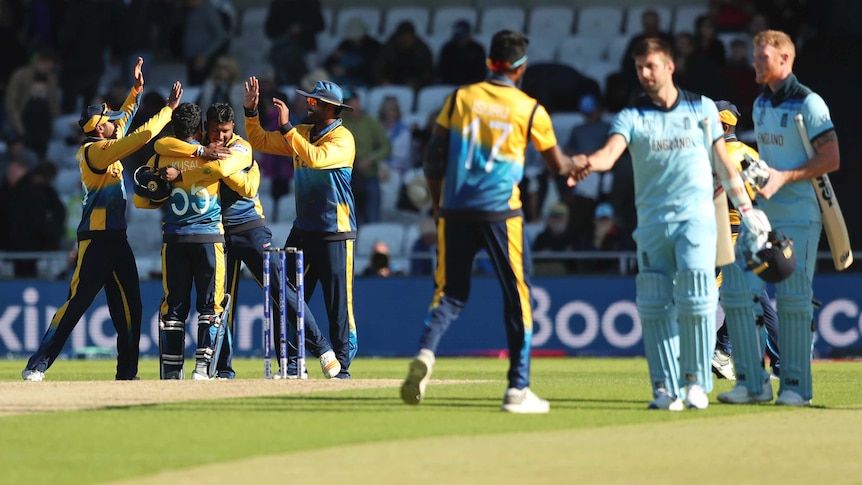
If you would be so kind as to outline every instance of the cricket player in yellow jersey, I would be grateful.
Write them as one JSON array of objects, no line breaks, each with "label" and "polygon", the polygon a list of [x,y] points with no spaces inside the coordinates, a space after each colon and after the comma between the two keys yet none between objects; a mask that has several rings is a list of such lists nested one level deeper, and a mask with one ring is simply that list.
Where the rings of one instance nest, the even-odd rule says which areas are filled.
[{"label": "cricket player in yellow jersey", "polygon": [[[196,291],[196,309],[198,313],[196,363],[192,380],[209,380],[224,333],[222,323],[225,300],[225,269],[224,231],[221,221],[221,201],[219,195],[221,172],[216,170],[196,170],[208,162],[199,157],[181,156],[163,156],[164,144],[156,146],[157,153],[136,173],[135,207],[147,209],[161,209],[163,234],[162,261],[164,296],[160,306],[160,332],[159,336],[160,374],[162,379],[182,379],[185,341],[184,325],[191,306],[190,292],[193,283]],[[195,104],[183,103],[173,112],[172,123],[174,138],[200,145],[202,120],[200,108]],[[169,169],[179,171],[168,194],[158,193],[153,197],[142,190],[138,172],[147,168],[152,173],[164,171]],[[251,150],[245,150],[215,164],[233,165],[235,173],[251,163]]]},{"label": "cricket player in yellow jersey", "polygon": [[[331,81],[319,80],[311,92],[296,89],[297,93],[306,97],[307,118],[305,123],[294,127],[289,122],[289,110],[286,104],[277,98],[271,99],[278,112],[280,131],[263,131],[258,115],[259,87],[257,78],[251,77],[247,83],[244,101],[246,130],[249,142],[255,151],[293,157],[295,177],[297,215],[284,247],[303,248],[306,266],[306,301],[310,298],[318,282],[323,286],[323,295],[329,321],[329,337],[341,369],[335,378],[350,379],[349,367],[357,351],[357,333],[353,309],[354,245],[357,230],[354,199],[351,183],[356,141],[349,130],[342,125],[341,111],[354,109],[345,104],[341,88]],[[295,259],[288,258],[287,276],[295,287]],[[288,368],[293,367],[295,359],[291,354]]]},{"label": "cricket player in yellow jersey", "polygon": [[75,326],[103,287],[112,321],[117,333],[117,370],[115,378],[119,380],[132,380],[137,378],[142,307],[136,262],[126,237],[126,193],[123,181],[121,160],[142,147],[158,134],[170,120],[173,109],[177,107],[182,94],[180,82],[174,83],[165,107],[135,131],[127,135],[126,130],[136,112],[143,92],[144,80],[142,72],[143,59],[139,57],[133,72],[135,83],[120,110],[112,112],[106,104],[86,106],[78,123],[86,136],[76,154],[84,189],[82,216],[78,229],[78,258],[70,285],[69,298],[54,316],[36,352],[29,360],[21,376],[26,381],[42,381],[45,372],[58,356]]},{"label": "cricket player in yellow jersey", "polygon": [[524,222],[518,186],[524,175],[525,151],[530,140],[552,171],[579,180],[589,174],[589,163],[578,166],[558,148],[549,114],[540,104],[516,86],[526,70],[528,39],[519,33],[503,29],[493,36],[487,63],[492,73],[488,80],[458,88],[447,99],[436,121],[424,160],[424,170],[431,190],[438,234],[438,261],[435,277],[435,293],[427,317],[417,356],[410,364],[408,374],[401,388],[401,399],[408,404],[417,404],[422,400],[434,363],[436,350],[448,326],[458,317],[469,297],[471,273],[475,256],[480,249],[486,250],[495,268],[503,293],[505,326],[509,353],[508,385],[501,410],[515,413],[548,413],[550,404],[530,391],[530,350],[533,324],[529,282],[530,256],[523,229]]}]

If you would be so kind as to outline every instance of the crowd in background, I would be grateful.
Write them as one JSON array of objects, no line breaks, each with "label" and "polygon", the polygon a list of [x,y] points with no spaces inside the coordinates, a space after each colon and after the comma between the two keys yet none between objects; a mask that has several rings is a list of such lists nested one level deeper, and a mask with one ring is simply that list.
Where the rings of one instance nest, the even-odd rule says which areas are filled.
[{"label": "crowd in background", "polygon": [[[331,79],[345,88],[345,101],[355,109],[343,119],[355,137],[357,146],[353,180],[360,234],[362,225],[394,220],[427,228],[428,208],[412,196],[411,182],[421,169],[421,159],[436,112],[423,113],[422,119],[407,119],[412,106],[401,106],[396,96],[386,97],[375,112],[366,112],[363,97],[375,86],[409,86],[416,93],[427,86],[468,84],[486,78],[486,47],[473,38],[474,25],[463,19],[453,23],[449,40],[438,49],[432,49],[411,21],[400,22],[388,38],[380,38],[359,18],[351,19],[329,53],[319,49],[318,40],[328,30],[319,0],[273,0],[260,27],[272,44],[257,72],[243,72],[240,56],[232,46],[242,13],[230,0],[0,0],[0,34],[5,54],[0,66],[0,124],[3,142],[0,159],[0,251],[54,250],[71,247],[63,221],[72,218],[81,193],[53,183],[59,168],[76,166],[72,157],[81,137],[54,131],[57,118],[78,113],[83,106],[100,102],[119,107],[128,87],[107,81],[111,72],[129,73],[131,60],[143,56],[145,78],[159,60],[185,65],[185,84],[201,106],[226,101],[242,114],[243,83],[249,74],[260,77],[262,100],[281,98],[291,106],[292,124],[303,122],[305,100],[286,86],[310,90],[317,79]],[[591,79],[570,65],[537,62],[529,67],[521,88],[538,99],[551,114],[577,112],[584,118],[558,141],[570,153],[587,153],[603,145],[612,115],[634,100],[638,84],[628,50],[644,37],[660,37],[674,46],[677,69],[675,79],[680,87],[718,99],[730,99],[743,109],[739,130],[750,128],[750,113],[745,112],[758,92],[751,63],[751,46],[745,39],[769,27],[786,31],[802,46],[817,25],[804,0],[705,0],[711,9],[687,29],[675,28],[676,34],[660,30],[661,19],[655,10],[645,10],[616,71],[603,80]],[[631,170],[623,159],[610,174],[594,174],[574,188],[548,173],[535,152],[527,152],[526,175],[520,190],[527,222],[538,228],[531,236],[534,251],[625,251],[634,249],[630,234],[636,225]],[[291,195],[293,164],[284,157],[257,155],[272,202]],[[545,260],[535,268],[538,274],[567,274],[575,272],[619,272],[614,261]],[[430,273],[431,266],[418,260],[408,268],[380,270],[382,246],[370,257],[369,274]],[[150,89],[135,120],[145,120],[163,105],[163,95]],[[266,129],[277,129],[277,118],[271,102],[260,105],[260,118]],[[144,163],[152,152],[145,149],[123,161],[128,172]],[[431,255],[434,246],[424,230],[411,249]],[[16,262],[15,276],[36,276],[34,262]],[[743,33],[727,48],[717,35],[728,32]],[[236,133],[244,135],[242,117],[237,118]],[[266,212],[277,218],[275,205]]]}]

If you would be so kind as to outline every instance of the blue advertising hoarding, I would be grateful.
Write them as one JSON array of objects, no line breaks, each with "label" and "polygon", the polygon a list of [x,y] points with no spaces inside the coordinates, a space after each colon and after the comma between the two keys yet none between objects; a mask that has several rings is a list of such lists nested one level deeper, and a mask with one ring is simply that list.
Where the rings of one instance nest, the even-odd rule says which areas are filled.
[{"label": "blue advertising hoarding", "polygon": [[[634,277],[605,277],[533,278],[534,318],[533,349],[553,354],[604,356],[643,356],[640,323],[636,313]],[[354,302],[360,356],[409,356],[415,352],[432,292],[431,278],[359,278],[355,280]],[[34,281],[0,281],[0,355],[24,357],[35,350],[51,318],[68,294],[67,282]],[[823,275],[815,278],[814,295],[824,304],[816,313],[815,354],[820,357],[862,355],[862,277],[855,275]],[[502,319],[501,291],[494,277],[474,277],[470,300],[458,320],[450,327],[439,348],[440,355],[492,355],[506,348]],[[261,291],[251,279],[241,283],[234,339],[237,356],[262,356],[263,305]],[[64,350],[67,355],[88,347],[115,348],[116,334],[102,293],[79,322]],[[144,319],[140,347],[143,356],[157,356],[158,307],[163,290],[159,281],[142,281],[141,286],[144,303]],[[326,334],[326,316],[318,290],[311,300],[311,309]],[[187,355],[193,355],[196,315],[191,315],[187,323]]]}]

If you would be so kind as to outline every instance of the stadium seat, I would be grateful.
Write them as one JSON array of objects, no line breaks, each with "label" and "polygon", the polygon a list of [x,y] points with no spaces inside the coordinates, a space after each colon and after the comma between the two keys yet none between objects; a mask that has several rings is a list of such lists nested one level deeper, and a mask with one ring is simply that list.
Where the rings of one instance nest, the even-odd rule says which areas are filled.
[{"label": "stadium seat", "polygon": [[585,121],[584,115],[579,112],[558,112],[551,115],[551,118],[558,144],[561,148],[565,146],[569,139],[572,129],[576,126],[582,125]]},{"label": "stadium seat", "polygon": [[395,30],[400,22],[407,20],[412,22],[418,35],[425,35],[428,31],[430,12],[428,8],[422,7],[400,6],[390,8],[386,11],[384,21],[381,38],[388,39]]},{"label": "stadium seat", "polygon": [[334,28],[335,9],[331,7],[322,7],[321,11],[324,22],[324,30],[317,35],[331,35]]},{"label": "stadium seat", "polygon": [[438,8],[433,12],[429,35],[451,35],[451,30],[454,23],[460,20],[465,20],[476,30],[478,15],[476,9],[471,7],[448,6]]},{"label": "stadium seat", "polygon": [[539,6],[531,9],[526,33],[529,34],[532,42],[532,37],[538,35],[560,37],[564,37],[572,35],[572,29],[574,18],[574,8],[567,6]]},{"label": "stadium seat", "polygon": [[390,256],[402,256],[404,248],[404,236],[405,230],[403,224],[392,222],[378,222],[376,223],[367,223],[360,226],[357,235],[355,250],[357,258],[366,259],[371,254],[374,243],[378,241],[383,241],[389,246]]},{"label": "stadium seat", "polygon": [[283,247],[293,225],[293,221],[289,222],[268,222],[268,226],[272,233],[272,242],[275,247]]},{"label": "stadium seat", "polygon": [[446,97],[450,95],[456,87],[452,85],[433,85],[422,88],[418,93],[414,113],[425,116],[434,111],[439,111],[445,101]]},{"label": "stadium seat", "polygon": [[397,214],[397,203],[402,183],[401,175],[395,171],[389,171],[388,177],[384,180],[380,180],[380,187],[381,191],[380,198],[381,213],[383,219],[387,219],[392,215]]},{"label": "stadium seat", "polygon": [[483,9],[477,31],[483,34],[493,34],[500,30],[506,29],[520,32],[524,31],[526,15],[524,9],[520,7],[510,6],[506,7],[500,6],[498,7],[490,7]]},{"label": "stadium seat", "polygon": [[633,36],[634,35],[623,35],[610,40],[607,46],[605,58],[608,62],[615,63],[622,63],[628,44]]},{"label": "stadium seat", "polygon": [[546,62],[555,62],[557,58],[557,47],[559,42],[559,38],[555,36],[543,35],[529,35],[530,43],[528,49],[529,59],[529,63],[534,64]]},{"label": "stadium seat", "polygon": [[348,7],[339,9],[335,22],[335,28],[332,33],[336,38],[343,39],[346,27],[350,20],[354,18],[360,18],[368,28],[369,34],[376,37],[379,36],[381,21],[381,12],[379,8],[375,7]]},{"label": "stadium seat", "polygon": [[64,141],[70,136],[77,138],[81,130],[77,124],[80,117],[80,113],[76,113],[72,114],[66,114],[57,116],[53,121],[52,135],[52,139],[60,141]]},{"label": "stadium seat", "polygon": [[413,111],[414,99],[414,92],[411,87],[404,85],[387,85],[383,86],[378,86],[370,88],[364,97],[360,97],[360,101],[365,112],[377,117],[382,103],[383,99],[389,96],[395,96],[398,100],[402,113],[408,113]]},{"label": "stadium seat", "polygon": [[339,45],[344,39],[330,34],[324,34],[322,33],[317,35],[317,57],[321,65],[326,59]]},{"label": "stadium seat", "polygon": [[[452,38],[451,30],[431,35],[420,36],[422,39],[428,46],[432,53],[433,62],[436,68],[439,61],[440,54],[444,45]],[[487,46],[483,46],[486,50],[487,50]]]},{"label": "stadium seat", "polygon": [[607,77],[611,74],[620,71],[620,62],[597,62],[587,65],[583,71],[584,75],[596,81],[599,85],[602,93],[606,93]]},{"label": "stadium seat", "polygon": [[670,33],[673,19],[672,10],[666,6],[635,6],[629,7],[626,11],[626,18],[623,32],[628,35],[639,34],[642,30],[642,25],[641,18],[644,11],[649,10],[655,11],[659,17],[659,27],[661,31]]},{"label": "stadium seat", "polygon": [[617,36],[620,33],[623,19],[623,12],[622,7],[600,6],[591,6],[582,8],[579,12],[577,20],[577,27],[575,33],[580,36],[588,35],[608,38]]},{"label": "stadium seat", "polygon": [[694,25],[697,18],[702,15],[708,14],[708,7],[704,4],[698,5],[683,5],[676,7],[673,25],[673,33],[677,34],[681,32],[685,32],[694,33],[695,29]]},{"label": "stadium seat", "polygon": [[557,59],[561,63],[575,67],[579,71],[583,72],[587,65],[595,62],[599,62],[604,60],[607,45],[608,41],[606,37],[577,35],[568,37],[560,41],[557,50]]}]

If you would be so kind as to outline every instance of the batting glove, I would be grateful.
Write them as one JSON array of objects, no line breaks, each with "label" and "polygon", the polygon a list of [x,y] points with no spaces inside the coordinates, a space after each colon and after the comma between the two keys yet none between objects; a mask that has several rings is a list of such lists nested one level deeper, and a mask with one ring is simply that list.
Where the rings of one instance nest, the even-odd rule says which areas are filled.
[{"label": "batting glove", "polygon": [[742,168],[741,175],[744,182],[757,189],[759,189],[766,185],[769,178],[768,166],[764,160],[756,160],[748,154],[746,152],[744,159],[741,163]]},{"label": "batting glove", "polygon": [[749,239],[747,242],[755,255],[766,244],[769,239],[769,234],[772,229],[767,216],[762,210],[749,207],[739,209],[741,224],[748,234]]}]

